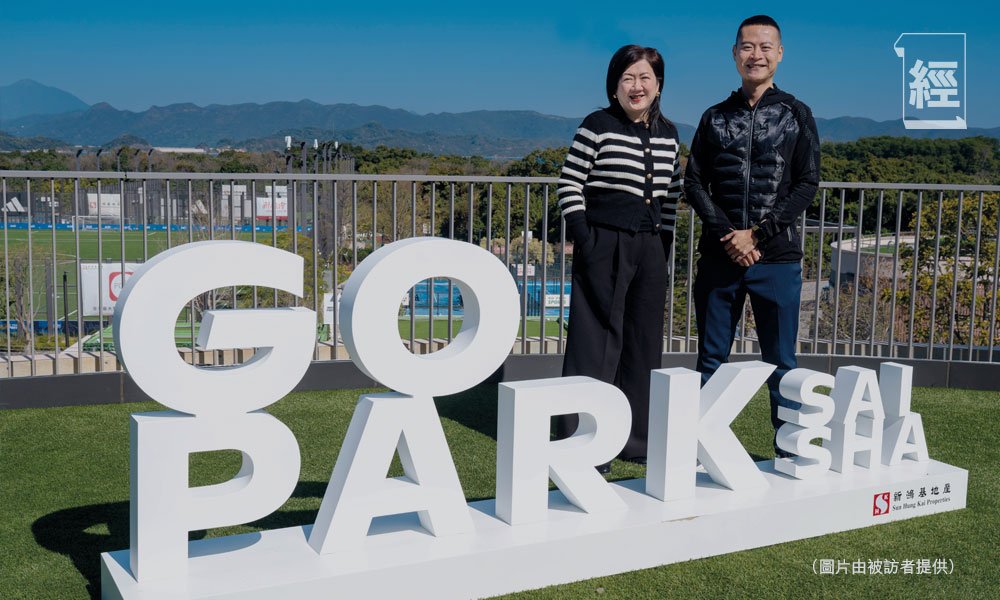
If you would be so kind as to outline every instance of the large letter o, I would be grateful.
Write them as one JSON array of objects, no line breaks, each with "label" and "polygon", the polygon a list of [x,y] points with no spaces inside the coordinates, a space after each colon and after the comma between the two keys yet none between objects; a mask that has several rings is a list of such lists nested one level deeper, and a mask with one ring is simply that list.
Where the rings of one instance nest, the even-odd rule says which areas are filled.
[{"label": "large letter o", "polygon": [[[361,370],[387,387],[404,394],[440,396],[463,391],[483,381],[501,365],[510,352],[517,333],[519,297],[513,279],[502,263],[484,249],[465,242],[431,237],[419,237],[395,242],[379,249],[366,258],[353,273],[346,284],[342,301],[344,321],[343,338],[350,355]],[[455,280],[462,289],[465,313],[461,330],[446,348],[428,355],[413,355],[402,345],[398,329],[398,312],[401,299],[414,284],[432,277],[446,277]]]}]

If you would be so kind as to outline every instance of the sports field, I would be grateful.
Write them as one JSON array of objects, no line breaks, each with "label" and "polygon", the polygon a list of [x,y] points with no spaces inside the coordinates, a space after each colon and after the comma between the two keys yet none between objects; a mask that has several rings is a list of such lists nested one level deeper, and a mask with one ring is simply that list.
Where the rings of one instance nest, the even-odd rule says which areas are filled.
[{"label": "sports field", "polygon": [[[99,236],[97,231],[54,231],[42,231],[31,231],[33,304],[35,319],[44,320],[47,314],[46,291],[54,288],[55,314],[58,321],[68,314],[71,321],[75,321],[77,312],[77,280],[76,257],[80,257],[80,262],[119,261],[139,263],[168,248],[167,232],[148,232],[144,242],[142,232],[130,231],[102,231]],[[28,248],[28,232],[24,230],[7,230],[7,253],[12,257]],[[194,238],[186,232],[171,232],[170,247],[207,238],[203,232],[195,232]],[[435,317],[433,337],[441,339],[448,339],[447,318]],[[426,339],[428,335],[428,320],[418,318],[415,322],[416,339]],[[541,328],[538,320],[529,319],[526,325],[528,337],[537,338]],[[545,326],[546,336],[558,336],[560,325],[550,319]],[[409,319],[401,319],[399,327],[401,339],[409,339],[410,329]],[[258,232],[256,238],[259,243],[272,245],[271,232]],[[461,326],[461,315],[456,315],[452,325],[452,334],[457,334]],[[237,240],[252,241],[253,235],[244,232],[237,232]],[[63,276],[64,272],[66,276],[66,304],[69,311],[64,310]],[[232,239],[224,232],[217,232],[216,239]],[[0,286],[0,297],[5,291]],[[97,321],[95,316],[86,319]]]},{"label": "sports field", "polygon": [[[110,262],[114,261],[141,262],[168,248],[167,232],[147,232],[144,242],[142,231],[99,231],[32,230],[30,237],[33,309],[36,320],[46,318],[46,291],[50,285],[55,291],[55,312],[58,320],[64,318],[63,287],[63,274],[65,273],[70,320],[75,320],[77,308],[77,278],[76,259],[78,255],[81,262]],[[6,230],[6,245],[3,249],[9,263],[16,260],[21,264],[26,264],[29,241],[28,230]],[[171,245],[178,245],[190,241],[188,232],[171,232]],[[272,235],[262,233],[257,235],[260,242],[270,245]],[[238,232],[237,239],[250,240],[252,235]],[[194,240],[205,239],[202,232],[196,232]],[[5,291],[0,287],[0,296]]]}]

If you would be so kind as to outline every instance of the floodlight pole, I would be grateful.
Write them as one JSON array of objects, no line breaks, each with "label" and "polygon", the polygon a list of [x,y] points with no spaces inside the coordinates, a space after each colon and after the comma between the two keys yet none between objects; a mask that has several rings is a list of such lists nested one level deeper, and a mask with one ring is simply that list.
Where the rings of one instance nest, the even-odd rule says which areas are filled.
[{"label": "floodlight pole", "polygon": [[[298,225],[301,221],[299,219],[300,215],[298,213],[302,208],[303,200],[306,196],[306,184],[303,180],[301,187],[301,194],[298,201],[295,206],[295,225],[293,228],[293,236],[297,236],[297,229]],[[307,145],[305,141],[300,142],[301,154],[301,174],[307,174]]]}]

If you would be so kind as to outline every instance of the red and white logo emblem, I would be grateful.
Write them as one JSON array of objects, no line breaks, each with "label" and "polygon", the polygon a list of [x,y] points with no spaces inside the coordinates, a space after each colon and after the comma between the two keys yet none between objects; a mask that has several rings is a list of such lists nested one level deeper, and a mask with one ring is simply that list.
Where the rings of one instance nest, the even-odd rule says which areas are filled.
[{"label": "red and white logo emblem", "polygon": [[117,301],[127,279],[131,277],[133,273],[132,271],[125,271],[124,273],[120,271],[115,271],[110,273],[109,277],[108,286],[110,299],[113,301]]},{"label": "red and white logo emblem", "polygon": [[878,516],[890,513],[890,492],[882,492],[884,493],[875,494],[873,501],[873,516]]}]

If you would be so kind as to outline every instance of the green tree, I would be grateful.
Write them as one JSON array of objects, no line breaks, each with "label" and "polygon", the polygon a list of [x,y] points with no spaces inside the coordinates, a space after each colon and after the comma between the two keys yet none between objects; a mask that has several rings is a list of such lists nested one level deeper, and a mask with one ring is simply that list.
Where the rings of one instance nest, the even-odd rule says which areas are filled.
[{"label": "green tree", "polygon": [[[332,265],[320,256],[320,263],[314,263],[313,256],[313,239],[301,233],[296,236],[296,247],[293,249],[291,232],[284,231],[277,233],[277,247],[288,252],[294,252],[303,258],[304,295],[300,299],[286,292],[263,287],[257,287],[257,307],[291,306],[295,305],[313,308],[315,299],[323,300],[321,295],[330,291],[323,273]],[[236,289],[237,294],[235,304],[232,299],[232,288],[216,290],[216,305],[247,307],[253,306],[253,287],[241,286]],[[317,286],[313,282],[313,265],[317,266]],[[270,239],[262,241],[269,244]],[[342,277],[339,281],[343,282],[346,278]]]},{"label": "green tree", "polygon": [[31,333],[34,324],[29,302],[29,296],[31,271],[29,267],[28,245],[18,245],[9,246],[6,258],[6,266],[0,260],[0,293],[9,290],[9,294],[0,306],[3,312],[2,319],[16,322],[17,334],[11,336],[13,346],[22,348],[24,352],[32,352],[32,337]]},{"label": "green tree", "polygon": [[258,172],[258,167],[250,153],[231,150],[227,150],[222,152],[216,157],[217,171],[223,173],[254,173]]},{"label": "green tree", "polygon": [[[981,195],[982,219],[978,220],[980,196],[972,194],[963,197],[959,222],[959,197],[942,198],[940,210],[937,202],[927,203],[919,215],[914,215],[911,230],[916,230],[916,219],[920,221],[919,247],[907,244],[900,247],[902,270],[898,299],[901,306],[914,306],[914,336],[917,341],[930,342],[932,334],[936,344],[953,340],[956,345],[986,346],[992,333],[997,340],[997,323],[991,320],[991,307],[997,302],[995,262],[998,234],[997,230],[999,194],[990,193]],[[896,329],[906,336],[908,330],[908,322],[901,322]],[[912,290],[914,263],[916,263],[916,295]],[[887,296],[889,290],[883,290],[883,296]]]}]

